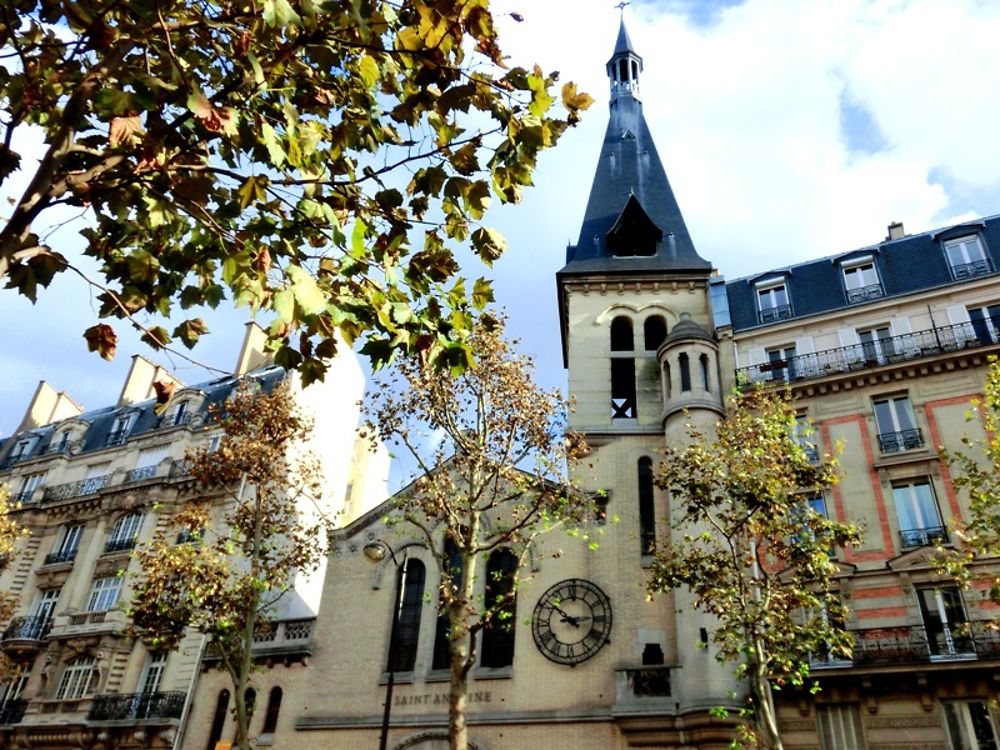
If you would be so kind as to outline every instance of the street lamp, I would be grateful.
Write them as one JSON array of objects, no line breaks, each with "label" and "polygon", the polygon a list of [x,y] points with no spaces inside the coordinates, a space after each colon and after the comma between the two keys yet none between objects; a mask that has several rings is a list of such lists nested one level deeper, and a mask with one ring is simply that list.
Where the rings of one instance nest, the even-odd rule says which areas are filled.
[{"label": "street lamp", "polygon": [[364,544],[363,553],[366,559],[375,564],[381,563],[385,558],[387,553],[392,559],[396,567],[396,594],[391,627],[388,660],[388,677],[379,746],[379,750],[386,750],[389,723],[393,693],[397,654],[399,622],[403,603],[407,575],[406,566],[408,554],[404,554],[402,562],[397,559],[390,545],[380,539]]}]

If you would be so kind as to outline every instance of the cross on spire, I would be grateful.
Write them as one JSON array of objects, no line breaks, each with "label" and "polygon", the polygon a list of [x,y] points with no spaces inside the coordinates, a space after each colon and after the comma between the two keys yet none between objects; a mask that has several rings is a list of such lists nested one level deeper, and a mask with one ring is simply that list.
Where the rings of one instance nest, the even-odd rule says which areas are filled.
[{"label": "cross on spire", "polygon": [[615,7],[619,9],[622,16],[623,17],[624,8],[632,3],[623,0],[613,7]]}]

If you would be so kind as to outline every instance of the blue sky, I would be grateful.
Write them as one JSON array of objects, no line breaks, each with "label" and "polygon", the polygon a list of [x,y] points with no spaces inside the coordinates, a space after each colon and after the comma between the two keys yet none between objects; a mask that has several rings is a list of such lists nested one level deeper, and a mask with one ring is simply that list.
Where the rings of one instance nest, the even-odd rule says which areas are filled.
[{"label": "blue sky", "polygon": [[[631,37],[645,64],[641,87],[646,116],[698,251],[730,278],[877,242],[894,220],[913,233],[1000,211],[1000,61],[989,41],[1000,37],[1000,3],[965,0],[745,0],[741,2],[664,1],[631,3],[625,11]],[[491,219],[508,237],[510,249],[494,268],[498,299],[510,311],[511,331],[536,358],[543,385],[563,385],[554,276],[564,260],[565,245],[577,237],[607,117],[607,80],[603,69],[614,45],[619,13],[608,0],[494,0],[494,12],[518,11],[525,21],[500,18],[504,49],[517,64],[537,63],[577,82],[598,99],[582,124],[541,160],[535,184],[519,207],[501,207]],[[5,290],[0,296],[0,436],[14,431],[40,378],[91,408],[115,402],[132,353],[140,353],[173,368],[186,383],[207,378],[192,365],[150,352],[125,330],[113,364],[87,353],[80,333],[97,320],[84,283],[65,275],[33,305]],[[231,370],[243,333],[243,312],[226,311],[209,319],[213,333],[194,351],[199,360]],[[72,250],[75,238],[64,230],[51,236],[54,247]]]}]

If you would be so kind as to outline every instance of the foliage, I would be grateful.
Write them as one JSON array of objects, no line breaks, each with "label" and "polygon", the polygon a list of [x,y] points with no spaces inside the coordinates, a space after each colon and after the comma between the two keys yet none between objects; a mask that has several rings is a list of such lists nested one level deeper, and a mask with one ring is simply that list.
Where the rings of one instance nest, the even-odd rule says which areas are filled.
[{"label": "foliage", "polygon": [[[175,649],[189,627],[206,635],[232,681],[237,698],[245,696],[254,668],[253,653],[254,633],[266,627],[275,607],[297,573],[315,570],[324,554],[322,527],[301,517],[302,501],[311,502],[322,493],[321,475],[316,460],[298,448],[308,438],[312,423],[296,409],[288,385],[279,385],[270,395],[245,387],[225,404],[224,435],[217,451],[190,453],[191,471],[204,487],[206,498],[186,505],[173,519],[173,531],[186,532],[189,542],[176,544],[173,537],[160,536],[138,554],[142,570],[129,609],[132,620],[131,632],[154,649]],[[249,747],[248,708],[242,699],[236,699],[237,745],[243,750]]]},{"label": "foliage", "polygon": [[[9,489],[6,484],[0,483],[0,573],[7,569],[16,555],[17,547],[21,539],[28,536],[29,532],[10,514],[19,507],[11,502]],[[15,613],[18,602],[17,597],[8,591],[0,591],[0,622],[8,622]],[[0,677],[16,673],[18,668],[5,654],[0,654]]]},{"label": "foliage", "polygon": [[973,401],[973,409],[967,416],[968,421],[980,419],[987,435],[983,440],[975,441],[966,436],[962,438],[962,446],[973,451],[940,449],[940,457],[957,471],[953,478],[953,487],[968,493],[969,511],[966,521],[955,530],[961,544],[958,550],[939,548],[937,564],[943,572],[953,577],[966,588],[977,582],[982,583],[992,603],[1000,604],[1000,571],[982,564],[985,558],[994,558],[1000,555],[1000,431],[1000,361],[992,356],[984,388],[984,399]]},{"label": "foliage", "polygon": [[[562,523],[577,533],[593,512],[593,500],[567,480],[567,462],[583,454],[585,446],[577,436],[563,437],[563,420],[567,405],[558,391],[542,391],[533,384],[530,358],[514,353],[513,344],[503,339],[503,323],[484,316],[474,328],[470,341],[476,363],[464,372],[438,373],[425,358],[402,359],[372,396],[367,429],[387,443],[402,444],[414,458],[423,474],[398,496],[398,523],[413,527],[436,562],[441,576],[440,610],[448,616],[448,640],[451,683],[449,721],[451,750],[466,749],[466,677],[476,662],[475,634],[490,624],[511,626],[510,605],[516,595],[516,583],[536,536]],[[505,547],[518,557],[513,591],[492,604],[476,594],[476,580],[484,566],[483,556]]]},{"label": "foliage", "polygon": [[829,455],[816,462],[802,444],[789,394],[761,388],[733,394],[727,401],[726,416],[718,422],[714,437],[689,426],[690,444],[668,447],[655,482],[670,493],[676,532],[672,544],[657,552],[648,586],[651,593],[686,587],[696,608],[715,617],[714,642],[720,662],[737,662],[736,676],[748,679],[757,739],[766,748],[781,748],[771,697],[771,686],[800,685],[808,678],[810,656],[848,654],[852,638],[843,629],[845,611],[832,584],[838,569],[830,551],[859,541],[859,531],[853,526],[828,520],[807,502],[836,481],[835,462]]},{"label": "foliage", "polygon": [[[131,320],[154,348],[178,341],[190,348],[208,329],[197,316],[181,321],[172,331],[139,322],[139,314],[170,315],[175,307],[215,306],[225,299],[276,315],[268,331],[278,364],[301,369],[305,383],[323,375],[339,330],[348,341],[369,331],[365,352],[377,366],[397,352],[426,351],[452,365],[469,359],[459,336],[492,293],[483,279],[466,292],[451,243],[468,243],[487,265],[504,251],[503,237],[481,221],[492,197],[515,203],[531,179],[539,152],[551,146],[592,100],[569,83],[562,87],[563,116],[553,116],[555,74],[504,65],[488,0],[73,0],[14,0],[0,4],[0,133],[0,186],[22,167],[30,181],[0,232],[0,278],[31,299],[71,264],[67,256],[46,244],[42,219],[63,205],[86,214],[85,251],[101,268],[100,317]],[[43,130],[46,150],[36,166],[11,146],[27,127]],[[90,348],[111,359],[118,338],[111,324],[98,323],[85,333]]]}]

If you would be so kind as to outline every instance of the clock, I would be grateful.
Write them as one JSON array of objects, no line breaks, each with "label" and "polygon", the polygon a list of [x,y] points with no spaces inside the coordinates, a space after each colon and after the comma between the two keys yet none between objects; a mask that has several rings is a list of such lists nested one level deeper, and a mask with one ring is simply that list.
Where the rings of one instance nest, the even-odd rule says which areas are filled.
[{"label": "clock", "polygon": [[553,662],[574,666],[594,656],[609,640],[612,623],[612,614],[610,600],[600,588],[589,581],[573,578],[555,584],[542,595],[535,607],[532,619],[532,631],[534,642],[543,655]]}]

